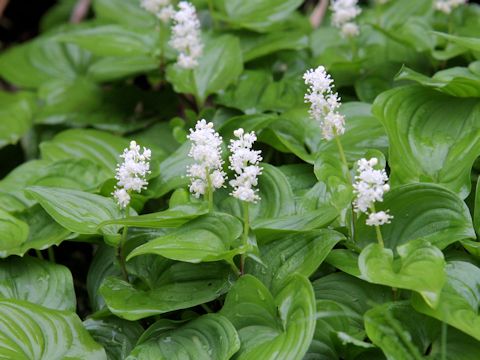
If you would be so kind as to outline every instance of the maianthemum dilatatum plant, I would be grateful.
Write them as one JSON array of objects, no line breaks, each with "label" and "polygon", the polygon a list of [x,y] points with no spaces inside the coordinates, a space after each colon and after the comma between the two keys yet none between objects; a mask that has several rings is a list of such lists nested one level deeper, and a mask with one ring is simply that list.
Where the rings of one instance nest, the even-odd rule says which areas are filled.
[{"label": "maianthemum dilatatum plant", "polygon": [[0,55],[0,155],[2,159],[0,187],[0,359],[225,360],[316,360],[480,360],[480,186],[480,5],[462,0],[306,0],[92,0],[64,0],[51,7],[41,20],[39,35],[23,43],[5,46]]}]

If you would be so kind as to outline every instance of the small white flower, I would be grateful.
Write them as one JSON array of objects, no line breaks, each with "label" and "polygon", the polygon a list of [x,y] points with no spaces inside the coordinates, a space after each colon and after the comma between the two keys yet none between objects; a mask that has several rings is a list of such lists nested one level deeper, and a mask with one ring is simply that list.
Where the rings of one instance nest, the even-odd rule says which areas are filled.
[{"label": "small white flower", "polygon": [[123,153],[120,157],[124,159],[122,163],[117,165],[115,179],[118,181],[115,190],[112,194],[121,208],[127,207],[130,201],[130,192],[133,191],[140,192],[147,187],[148,183],[146,177],[150,172],[149,168],[150,168],[149,162],[151,157],[151,151],[144,147],[142,152],[140,152],[140,146],[137,145],[135,141],[131,141],[129,148],[124,149]]},{"label": "small white flower", "polygon": [[305,84],[309,86],[308,92],[305,95],[305,102],[312,104],[309,112],[312,118],[318,122],[322,130],[323,138],[327,140],[331,140],[337,135],[342,135],[345,131],[345,117],[336,111],[341,106],[340,99],[337,93],[333,92],[333,81],[330,75],[328,74],[323,66],[319,66],[315,70],[311,69],[306,71],[303,77]]},{"label": "small white flower", "polygon": [[361,9],[358,5],[358,0],[333,0],[330,8],[333,12],[332,17],[332,25],[336,27],[341,29],[342,35],[347,36],[357,36],[359,32],[358,26],[354,23],[354,19],[361,13]]},{"label": "small white flower", "polygon": [[436,0],[435,5],[435,9],[440,11],[446,14],[450,14],[453,10],[461,5],[465,4],[469,1],[465,0]]},{"label": "small white flower", "polygon": [[387,213],[389,212],[381,211],[374,213],[370,213],[366,221],[366,224],[370,226],[380,226],[385,224],[389,224],[391,222],[390,220],[394,217]]},{"label": "small white flower", "polygon": [[[372,158],[369,160],[362,158],[357,163],[358,169],[353,186],[356,197],[353,204],[355,212],[369,213],[374,205],[375,202],[382,202],[383,200],[384,193],[389,191],[388,177],[384,169],[378,170],[373,168],[378,164],[378,158]],[[393,217],[382,211],[377,213],[370,213],[366,223],[369,225],[374,225],[382,221],[388,221]]]},{"label": "small white flower", "polygon": [[174,13],[174,9],[171,4],[171,0],[141,0],[141,5],[144,9],[153,14],[163,22],[167,24]]},{"label": "small white flower", "polygon": [[169,44],[180,53],[179,54],[177,61],[178,66],[187,69],[192,69],[198,66],[198,60],[201,56],[203,52],[203,45],[201,39],[201,25],[196,13],[195,7],[187,1],[182,1],[178,4],[179,10],[173,14],[172,18],[174,22],[172,29],[172,37]]},{"label": "small white flower", "polygon": [[238,138],[230,141],[229,149],[231,152],[229,159],[230,164],[229,168],[235,172],[235,179],[228,182],[233,188],[231,195],[242,201],[251,202],[255,203],[260,200],[257,189],[253,188],[258,185],[258,176],[262,174],[262,169],[258,164],[262,160],[261,151],[252,150],[253,145],[257,138],[254,132],[247,133],[241,128],[234,131],[234,136]]},{"label": "small white flower", "polygon": [[201,195],[205,195],[208,188],[209,180],[212,190],[222,187],[224,184],[226,175],[222,168],[223,162],[221,152],[222,139],[218,133],[213,129],[213,123],[208,123],[203,119],[197,122],[195,129],[190,129],[190,133],[187,137],[192,143],[188,156],[194,159],[195,163],[187,168],[187,174],[191,180],[190,191],[197,199]]}]

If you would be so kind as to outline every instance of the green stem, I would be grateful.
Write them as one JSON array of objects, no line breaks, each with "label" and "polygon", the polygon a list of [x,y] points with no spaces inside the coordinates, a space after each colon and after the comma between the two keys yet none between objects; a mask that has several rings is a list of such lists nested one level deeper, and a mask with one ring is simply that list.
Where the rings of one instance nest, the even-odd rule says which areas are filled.
[{"label": "green stem", "polygon": [[35,252],[38,258],[43,260],[44,258],[40,250],[35,249]]},{"label": "green stem", "polygon": [[209,213],[213,211],[213,189],[211,181],[210,175],[207,171],[207,187],[205,196],[206,195],[207,197]]},{"label": "green stem", "polygon": [[[375,225],[375,228],[377,240],[382,249],[384,248],[384,242],[380,227],[379,225]],[[371,211],[375,213],[376,211],[374,204],[372,204],[371,207]]]},{"label": "green stem", "polygon": [[[334,138],[336,143],[341,160],[345,167],[347,172],[346,176],[349,183],[352,184],[353,180],[351,176],[348,163],[345,154],[343,147],[340,140],[339,136],[335,134]],[[355,240],[355,228],[356,216],[353,205],[352,203],[351,208],[352,217],[351,220],[351,232],[352,240]]]},{"label": "green stem", "polygon": [[163,69],[165,64],[165,36],[164,31],[166,31],[166,29],[162,22],[159,26],[159,30],[160,34],[159,36],[160,46],[161,55],[160,53],[160,69]]},{"label": "green stem", "polygon": [[441,360],[446,360],[447,358],[447,324],[444,322],[442,322],[441,333]]},{"label": "green stem", "polygon": [[[126,242],[127,238],[128,230],[128,226],[124,226],[123,228],[122,237],[119,245],[117,249],[117,256],[123,277],[125,281],[129,282],[128,273],[126,268],[126,264],[124,250],[124,246]],[[129,212],[129,208],[128,205],[125,209],[125,217],[128,217]]]},{"label": "green stem", "polygon": [[[247,202],[243,202],[243,207],[244,223],[242,240],[242,244],[245,248],[246,249],[248,245],[249,223],[249,203]],[[244,270],[245,260],[246,254],[241,254],[240,265],[240,274],[242,275],[244,274]]]},{"label": "green stem", "polygon": [[206,304],[201,304],[200,306],[208,313],[213,313],[213,310]]},{"label": "green stem", "polygon": [[55,258],[55,254],[53,248],[51,247],[48,248],[48,253],[49,261],[54,263],[56,262]]}]

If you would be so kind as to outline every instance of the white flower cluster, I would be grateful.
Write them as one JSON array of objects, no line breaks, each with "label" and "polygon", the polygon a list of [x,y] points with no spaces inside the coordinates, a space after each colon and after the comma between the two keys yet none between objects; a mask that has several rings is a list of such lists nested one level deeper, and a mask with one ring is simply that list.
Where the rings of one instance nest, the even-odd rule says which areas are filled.
[{"label": "white flower cluster", "polygon": [[247,133],[241,128],[234,131],[234,135],[238,138],[230,140],[229,150],[231,151],[231,155],[229,158],[230,164],[229,168],[235,172],[235,179],[230,181],[229,183],[233,188],[231,195],[242,201],[256,203],[260,198],[257,193],[259,189],[253,189],[258,183],[258,177],[262,172],[262,168],[258,165],[261,160],[262,162],[261,151],[252,150],[253,143],[257,140],[257,138],[254,132]]},{"label": "white flower cluster", "polygon": [[358,25],[353,21],[361,12],[360,8],[357,0],[333,0],[330,8],[333,12],[332,17],[332,25],[340,29],[343,36],[350,37],[359,36],[359,29]]},{"label": "white flower cluster", "polygon": [[195,130],[190,129],[190,133],[187,137],[192,143],[188,156],[194,159],[195,163],[187,168],[187,174],[191,180],[190,191],[198,198],[206,193],[210,182],[211,190],[222,187],[225,181],[225,174],[222,170],[223,161],[221,155],[221,151],[222,139],[219,135],[213,128],[213,123],[208,123],[203,118],[195,125]]},{"label": "white flower cluster", "polygon": [[153,14],[163,22],[167,24],[174,13],[174,9],[171,4],[171,0],[141,0],[141,5],[144,9]]},{"label": "white flower cluster", "polygon": [[140,152],[140,148],[135,141],[131,141],[129,148],[124,149],[123,153],[120,157],[124,159],[122,163],[117,165],[115,177],[118,181],[114,191],[112,194],[120,207],[125,208],[129,205],[131,199],[130,194],[131,191],[140,192],[147,187],[148,183],[146,177],[150,172],[150,166],[149,162],[151,157],[151,151],[144,147],[142,153]]},{"label": "white flower cluster", "polygon": [[309,112],[312,118],[320,123],[324,139],[329,140],[333,139],[336,135],[342,135],[345,131],[345,121],[344,116],[338,113],[337,110],[341,105],[339,95],[333,91],[333,81],[330,75],[328,74],[323,66],[319,66],[315,70],[311,69],[306,71],[303,77],[305,84],[309,86],[308,92],[305,95],[305,102],[312,104]]},{"label": "white flower cluster", "polygon": [[394,217],[383,211],[377,212],[370,212],[375,202],[382,202],[384,193],[389,191],[391,187],[387,184],[388,180],[388,177],[384,169],[380,170],[373,169],[378,163],[378,158],[372,158],[369,160],[362,158],[357,162],[358,168],[358,173],[355,178],[355,182],[353,185],[356,196],[354,203],[355,212],[361,212],[369,214],[366,224],[371,226],[382,225],[391,222],[389,221]]},{"label": "white flower cluster", "polygon": [[440,11],[446,14],[450,14],[453,10],[459,6],[467,3],[467,0],[436,0],[435,5],[435,9]]},{"label": "white flower cluster", "polygon": [[174,22],[172,29],[172,37],[170,41],[170,45],[179,52],[177,63],[180,67],[187,69],[192,69],[198,66],[198,60],[201,56],[203,52],[203,45],[201,39],[201,25],[196,13],[195,7],[187,1],[182,1],[178,4],[179,10],[173,14],[172,18]]}]

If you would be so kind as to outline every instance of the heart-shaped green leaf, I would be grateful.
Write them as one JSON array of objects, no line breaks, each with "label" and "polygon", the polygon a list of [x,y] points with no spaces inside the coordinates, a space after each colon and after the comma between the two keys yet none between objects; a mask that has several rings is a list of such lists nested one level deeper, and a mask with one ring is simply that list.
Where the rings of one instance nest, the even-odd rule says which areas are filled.
[{"label": "heart-shaped green leaf", "polygon": [[112,225],[112,224],[138,227],[155,228],[173,228],[178,227],[198,217],[207,213],[208,209],[206,205],[202,203],[188,203],[190,204],[181,205],[159,212],[150,213],[133,217],[130,217],[119,219],[110,220],[100,224],[101,227],[107,225]]},{"label": "heart-shaped green leaf", "polygon": [[247,272],[252,274],[259,279],[275,294],[291,273],[298,273],[308,278],[320,265],[334,246],[345,237],[343,235],[332,230],[322,229],[303,232],[299,232],[279,238],[269,243],[260,246],[260,257],[264,264],[260,264],[252,261],[247,263]]},{"label": "heart-shaped green leaf", "polygon": [[431,78],[405,67],[396,75],[396,80],[412,80],[424,86],[429,87],[454,96],[463,97],[480,97],[480,75],[474,73],[467,68],[456,67],[438,72]]},{"label": "heart-shaped green leaf", "polygon": [[399,258],[394,259],[394,255],[392,250],[383,248],[376,244],[371,244],[362,250],[358,260],[359,268],[363,278],[370,282],[393,287],[418,291],[430,306],[434,307],[438,304],[440,293],[446,280],[445,267],[445,261],[441,250],[422,239],[411,241],[397,248]]},{"label": "heart-shaped green leaf", "polygon": [[135,320],[180,309],[184,309],[211,301],[228,291],[231,285],[231,275],[230,267],[221,263],[201,264],[175,263],[159,274],[150,288],[145,289],[131,284],[114,277],[108,277],[101,286],[100,291],[110,311],[114,314],[128,320]]},{"label": "heart-shaped green leaf", "polygon": [[120,160],[119,156],[128,145],[128,140],[113,135],[105,132],[89,129],[70,129],[57,134],[51,141],[43,142],[40,146],[40,150],[43,158],[52,161],[85,158],[101,166],[106,172],[111,173],[113,178],[116,165]]},{"label": "heart-shaped green leaf", "polygon": [[[456,195],[442,186],[424,183],[426,184],[413,184],[405,185],[395,188],[386,194],[383,202],[375,204],[377,210],[388,210],[394,217],[390,224],[383,225],[381,229],[386,246],[392,249],[409,241],[420,238],[426,239],[434,245],[441,249],[454,242],[468,238],[474,238],[475,234],[469,210],[465,203]],[[366,216],[362,214],[356,220],[356,240],[362,247],[375,241],[376,237],[374,227],[365,225]]]},{"label": "heart-shaped green leaf", "polygon": [[64,310],[75,311],[76,307],[76,301],[71,272],[66,267],[45,261],[30,257],[21,258],[17,257],[10,257],[0,262],[0,298],[25,300],[35,304],[58,310]]},{"label": "heart-shaped green leaf", "polygon": [[0,232],[2,240],[0,246],[0,257],[4,257],[9,256],[10,252],[14,252],[26,241],[28,237],[29,229],[28,224],[20,220],[6,212],[0,209]]},{"label": "heart-shaped green leaf", "polygon": [[199,104],[203,104],[208,96],[226,88],[237,80],[243,69],[242,55],[239,41],[236,37],[229,35],[223,35],[216,38],[208,37],[205,41],[204,55],[199,60],[199,65],[193,70],[183,69],[176,65],[172,65],[167,68],[167,78],[173,85],[176,92],[193,94],[196,98]]},{"label": "heart-shaped green leaf", "polygon": [[242,276],[228,294],[221,314],[225,316],[233,323],[239,334],[241,342],[241,347],[235,358],[240,359],[256,359],[269,360],[278,359],[279,354],[286,359],[302,359],[310,344],[315,328],[315,303],[313,291],[310,282],[303,276],[295,274],[285,281],[282,288],[273,296],[261,282],[251,275]]},{"label": "heart-shaped green leaf", "polygon": [[[70,231],[82,234],[96,234],[101,232],[98,228],[99,224],[107,220],[118,218],[122,216],[121,212],[117,204],[110,198],[75,190],[47,187],[33,186],[27,190],[32,197],[37,200],[50,216],[61,225]],[[102,228],[102,233],[114,235],[118,232],[118,226],[111,225]]]},{"label": "heart-shaped green leaf", "polygon": [[[419,332],[426,318],[415,312],[407,303],[398,302],[396,303],[388,303],[377,306],[365,313],[365,328],[370,339],[373,343],[381,348],[387,357],[387,359],[405,359],[420,360],[425,358],[422,355],[424,350],[421,346],[419,342],[423,337],[413,335],[424,335],[422,334],[412,334],[409,330],[415,329]],[[407,329],[405,322],[416,327],[409,326]]]},{"label": "heart-shaped green leaf", "polygon": [[174,359],[217,360],[230,359],[233,354],[238,351],[240,344],[237,332],[228,319],[221,315],[217,314],[208,314],[197,318],[180,327],[177,323],[164,319],[153,325],[147,332],[152,331],[148,336],[143,336],[140,342],[134,349],[127,360],[169,360]]},{"label": "heart-shaped green leaf", "polygon": [[108,359],[125,359],[132,350],[140,336],[144,331],[143,327],[137,322],[132,322],[117,318],[112,316],[104,319],[88,319],[83,322],[83,324],[95,341],[102,345],[105,349]]},{"label": "heart-shaped green leaf", "polygon": [[21,300],[0,299],[0,358],[22,360],[33,359],[37,360],[50,359],[62,359],[81,360],[87,358],[93,360],[107,360],[104,349],[92,339],[76,314],[66,311],[53,310]]},{"label": "heart-shaped green leaf", "polygon": [[373,112],[384,125],[389,138],[389,163],[391,170],[391,182],[393,186],[416,182],[433,182],[443,185],[464,198],[469,194],[471,185],[470,172],[474,161],[480,154],[480,104],[477,99],[452,97],[434,90],[419,86],[407,86],[390,90],[380,95],[376,100],[373,107]]},{"label": "heart-shaped green leaf", "polygon": [[223,213],[212,213],[200,217],[183,225],[177,230],[164,236],[162,236],[134,249],[127,258],[127,260],[139,255],[148,254],[156,254],[170,259],[195,263],[206,261],[211,261],[226,260],[231,263],[233,258],[242,249],[231,249],[232,244],[242,233],[242,224],[238,219],[230,215]]},{"label": "heart-shaped green leaf", "polygon": [[480,341],[480,317],[478,313],[480,302],[480,270],[476,265],[461,261],[453,261],[448,263],[446,267],[447,275],[447,281],[440,295],[439,303],[436,309],[432,309],[420,296],[413,296],[412,301],[415,310],[445,322]]}]

